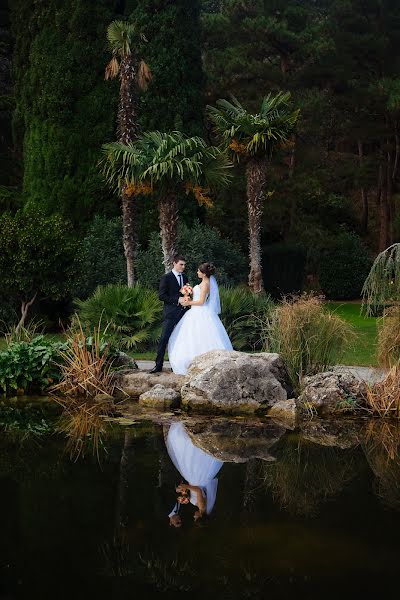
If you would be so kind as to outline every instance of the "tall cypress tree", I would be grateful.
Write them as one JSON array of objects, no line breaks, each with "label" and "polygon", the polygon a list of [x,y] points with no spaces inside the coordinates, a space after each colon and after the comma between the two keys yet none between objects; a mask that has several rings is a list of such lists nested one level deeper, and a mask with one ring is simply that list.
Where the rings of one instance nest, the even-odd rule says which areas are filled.
[{"label": "tall cypress tree", "polygon": [[39,3],[32,0],[10,0],[11,13],[15,38],[13,66],[16,102],[14,118],[14,140],[23,152],[23,192],[26,203],[42,206],[47,212],[63,212],[78,225],[89,218],[93,212],[118,212],[118,204],[112,199],[106,209],[108,195],[98,172],[97,165],[101,144],[113,138],[118,88],[104,82],[104,67],[107,57],[105,29],[115,16],[115,0],[100,0],[95,2],[86,0],[45,0]]},{"label": "tall cypress tree", "polygon": [[203,112],[204,105],[199,14],[199,0],[138,0],[127,3],[132,5],[131,17],[147,40],[141,53],[150,67],[153,77],[147,94],[141,98],[141,107],[143,129],[180,130],[190,135],[198,135],[202,133]]}]

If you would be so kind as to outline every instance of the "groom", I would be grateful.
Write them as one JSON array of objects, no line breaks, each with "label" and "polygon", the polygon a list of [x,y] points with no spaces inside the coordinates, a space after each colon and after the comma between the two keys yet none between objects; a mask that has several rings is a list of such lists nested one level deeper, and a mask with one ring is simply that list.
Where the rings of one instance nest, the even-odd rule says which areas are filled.
[{"label": "groom", "polygon": [[163,326],[157,354],[155,367],[149,373],[156,373],[161,372],[163,367],[164,357],[168,342],[174,328],[183,316],[186,309],[182,306],[183,298],[179,290],[189,281],[184,273],[186,263],[184,257],[180,255],[176,255],[173,260],[173,267],[172,271],[162,276],[159,288],[159,299],[164,303],[163,316]]}]

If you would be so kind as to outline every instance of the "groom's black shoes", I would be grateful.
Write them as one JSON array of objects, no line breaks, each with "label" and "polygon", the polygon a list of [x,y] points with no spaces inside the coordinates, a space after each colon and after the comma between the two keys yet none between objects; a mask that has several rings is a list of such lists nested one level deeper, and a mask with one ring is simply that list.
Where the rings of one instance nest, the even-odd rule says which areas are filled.
[{"label": "groom's black shoes", "polygon": [[157,366],[154,367],[154,368],[150,370],[150,373],[153,374],[162,372],[162,368],[161,368]]}]

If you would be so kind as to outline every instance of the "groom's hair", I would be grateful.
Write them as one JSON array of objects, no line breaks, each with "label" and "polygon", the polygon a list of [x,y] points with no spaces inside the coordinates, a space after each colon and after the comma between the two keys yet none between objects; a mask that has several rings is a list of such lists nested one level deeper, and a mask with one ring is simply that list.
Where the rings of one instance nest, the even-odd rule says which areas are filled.
[{"label": "groom's hair", "polygon": [[183,255],[178,254],[173,257],[173,261],[175,264],[179,262],[180,261],[186,262],[185,257],[184,259]]}]

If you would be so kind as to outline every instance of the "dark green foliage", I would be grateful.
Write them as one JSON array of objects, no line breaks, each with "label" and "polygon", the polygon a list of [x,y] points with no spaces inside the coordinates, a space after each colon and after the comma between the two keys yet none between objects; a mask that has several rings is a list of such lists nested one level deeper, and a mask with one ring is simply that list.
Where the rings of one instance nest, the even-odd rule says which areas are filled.
[{"label": "dark green foliage", "polygon": [[269,295],[264,293],[255,295],[246,287],[220,287],[221,309],[221,318],[232,342],[234,349],[239,350],[260,350],[263,346],[263,324],[269,317],[274,307],[274,305]]},{"label": "dark green foliage", "polygon": [[354,233],[343,231],[329,244],[321,254],[319,264],[319,281],[323,292],[328,298],[345,300],[359,298],[361,294],[362,287],[371,267],[371,261],[367,250],[361,239]]},{"label": "dark green foliage", "polygon": [[83,324],[91,329],[100,325],[115,347],[142,350],[154,346],[159,337],[161,329],[161,316],[162,306],[155,291],[147,289],[138,284],[130,288],[121,284],[113,284],[98,287],[92,296],[86,300],[76,302],[80,319]]},{"label": "dark green foliage", "polygon": [[[217,270],[216,276],[220,285],[234,285],[246,281],[246,259],[237,244],[228,239],[222,238],[217,229],[196,222],[191,228],[181,224],[178,233],[178,242],[177,246],[178,252],[183,254],[187,262],[186,272],[192,285],[198,284],[197,271],[198,265],[206,260],[215,263]],[[139,252],[137,267],[138,280],[147,287],[158,288],[160,278],[163,273],[162,256],[159,234],[153,233],[150,239],[148,249]]]},{"label": "dark green foliage", "polygon": [[265,247],[263,253],[264,283],[266,291],[276,298],[287,294],[298,293],[302,291],[305,273],[306,260],[307,256],[305,249],[301,245],[286,243],[281,243]]},{"label": "dark green foliage", "polygon": [[122,239],[122,226],[120,217],[109,219],[96,214],[82,243],[82,255],[79,270],[79,280],[75,291],[75,295],[81,298],[86,298],[93,293],[98,285],[105,285],[111,283],[123,283],[126,279],[126,265],[123,248]]},{"label": "dark green foliage", "polygon": [[147,93],[141,97],[140,104],[141,119],[144,130],[181,130],[190,135],[201,135],[203,130],[203,109],[204,105],[199,18],[199,0],[141,0],[136,2],[130,18],[136,22],[148,41],[141,50],[141,54],[150,67],[153,77]]},{"label": "dark green foliage", "polygon": [[[14,69],[16,108],[14,115],[14,133],[16,143],[23,152],[23,188],[25,200],[31,205],[42,206],[49,212],[62,212],[79,225],[108,201],[108,194],[103,185],[96,166],[99,157],[101,144],[114,137],[117,92],[117,87],[103,81],[103,74],[107,58],[105,30],[114,17],[114,1],[105,0],[93,3],[85,0],[35,2],[31,0],[11,0],[10,4],[15,38]],[[115,215],[118,207],[108,204],[108,210]]]},{"label": "dark green foliage", "polygon": [[19,210],[15,216],[5,212],[0,218],[0,278],[9,298],[20,303],[30,301],[36,294],[38,300],[43,297],[59,300],[67,297],[71,290],[76,273],[79,244],[73,240],[71,225],[59,216],[45,216],[39,209],[24,211]]},{"label": "dark green foliage", "polygon": [[0,392],[7,394],[19,389],[24,391],[25,393],[42,392],[48,387],[59,380],[60,376],[60,371],[55,362],[59,359],[59,350],[65,346],[59,342],[54,343],[47,341],[43,335],[35,337],[31,342],[18,342],[10,344],[5,351],[0,352]]}]

